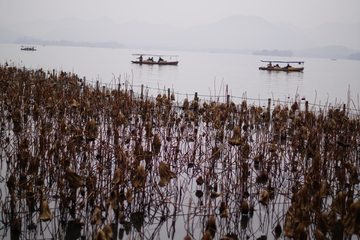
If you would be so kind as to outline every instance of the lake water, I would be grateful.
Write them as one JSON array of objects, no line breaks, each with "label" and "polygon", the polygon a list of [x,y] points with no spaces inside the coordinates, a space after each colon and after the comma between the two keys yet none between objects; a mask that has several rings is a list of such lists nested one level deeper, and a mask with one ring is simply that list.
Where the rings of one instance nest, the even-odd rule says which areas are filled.
[{"label": "lake water", "polygon": [[[169,88],[176,93],[177,100],[182,100],[187,96],[191,99],[196,91],[201,99],[207,99],[225,101],[226,91],[228,85],[228,93],[234,103],[240,103],[245,96],[248,102],[258,105],[264,105],[268,99],[283,101],[294,100],[296,96],[306,99],[311,104],[316,104],[316,106],[346,104],[351,100],[348,108],[359,109],[360,77],[360,61],[322,59],[312,58],[301,58],[275,57],[220,53],[168,51],[129,49],[111,49],[76,47],[37,46],[37,51],[20,51],[20,45],[14,44],[0,44],[0,63],[10,62],[18,66],[23,66],[27,68],[62,71],[75,73],[80,77],[86,77],[87,81],[99,82],[107,85],[127,82],[132,84],[135,92],[140,92],[141,83],[149,89],[149,95],[155,95]],[[171,54],[180,56],[175,58],[179,61],[179,66],[156,66],[132,64],[130,60],[135,60],[134,53]],[[290,73],[261,71],[257,68],[265,64],[259,60],[272,60],[305,61],[303,73],[296,72]]]},{"label": "lake water", "polygon": [[[39,46],[36,52],[21,51],[19,45],[11,44],[0,44],[0,64],[8,63],[28,68],[72,72],[93,82],[98,81],[109,86],[119,82],[128,82],[133,85],[134,91],[139,92],[141,84],[147,86],[151,95],[155,95],[169,88],[176,92],[177,97],[181,100],[187,95],[191,98],[196,91],[201,98],[224,100],[226,85],[233,101],[239,103],[245,98],[250,102],[257,104],[266,104],[268,98],[281,101],[286,101],[294,99],[296,95],[318,105],[348,103],[351,98],[349,107],[359,110],[360,74],[360,62],[356,61],[321,59],[304,59],[282,58],[282,60],[300,60],[305,61],[305,71],[301,73],[291,73],[259,71],[260,60],[270,58],[260,56],[212,53],[151,51],[158,54],[178,54],[179,66],[152,66],[131,64],[132,54],[142,52],[142,50],[121,49],[105,49],[91,48]],[[173,209],[160,209],[172,217],[165,221],[155,218],[149,219],[151,214],[145,216],[146,226],[142,228],[143,232],[134,230],[123,239],[148,239],[149,234],[156,239],[182,239],[189,228],[193,230],[195,239],[199,239],[202,235],[206,217],[202,201],[196,199],[192,194],[201,188],[193,182],[186,182],[186,175],[179,175],[179,179],[168,188],[162,190],[168,201],[177,204],[181,211],[172,213]],[[255,220],[241,217],[238,210],[230,209],[234,214],[228,219],[219,219],[219,232],[230,233],[235,229],[242,228],[240,238],[251,236],[253,240],[262,235],[267,235],[269,239],[273,239],[272,231],[277,221],[283,221],[281,217],[286,209],[284,197],[279,194],[275,198],[273,207],[268,209],[259,204],[255,205]],[[237,181],[226,181],[226,174],[219,176],[219,182],[224,183],[223,189],[233,189],[233,183]],[[238,156],[230,146],[225,146],[222,151],[226,153],[229,159]],[[210,159],[212,145],[202,140],[207,147],[204,151],[204,159]],[[186,149],[194,147],[194,143],[184,139],[181,146]],[[166,196],[171,190],[179,187],[180,196],[174,195]],[[279,192],[283,192],[288,183],[278,181]],[[43,234],[42,229],[39,234],[48,239],[52,237],[50,229]],[[239,192],[231,192],[235,198],[229,199],[237,205]],[[0,177],[3,182],[7,167],[1,167]],[[10,233],[8,229],[0,233],[3,238],[10,238]],[[251,141],[252,148],[256,147],[263,148],[256,141]],[[259,192],[250,192],[250,198],[256,199]],[[57,219],[51,223],[56,230],[60,223]],[[220,206],[220,198],[213,201],[214,206]],[[181,161],[189,160],[185,151]],[[192,198],[192,209],[186,206]],[[172,149],[172,143],[168,142],[168,149]],[[240,177],[240,169],[228,172],[237,172]],[[194,176],[199,169],[194,169],[192,173]],[[1,192],[6,192],[3,184]],[[277,208],[278,212],[274,213],[273,209]],[[201,166],[208,163],[204,160]],[[206,128],[198,130],[206,132]],[[125,232],[122,225],[120,231]],[[192,129],[186,134],[191,135]],[[157,207],[153,212],[160,211]],[[223,237],[218,234],[216,239]],[[6,198],[4,193],[1,197]],[[203,168],[208,169],[210,165]]]}]

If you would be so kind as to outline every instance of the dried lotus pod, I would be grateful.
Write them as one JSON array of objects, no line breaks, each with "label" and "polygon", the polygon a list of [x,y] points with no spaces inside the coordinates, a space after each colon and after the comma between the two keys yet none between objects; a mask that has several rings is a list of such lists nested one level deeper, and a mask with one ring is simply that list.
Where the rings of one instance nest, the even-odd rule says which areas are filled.
[{"label": "dried lotus pod", "polygon": [[106,91],[106,97],[110,97],[111,96],[110,89],[107,88]]},{"label": "dried lotus pod", "polygon": [[40,210],[39,220],[46,221],[51,221],[52,217],[52,216],[49,205],[48,205],[47,201],[44,201],[41,203]]},{"label": "dried lotus pod", "polygon": [[72,108],[77,108],[81,105],[78,103],[77,102],[74,98],[71,105]]},{"label": "dried lotus pod", "polygon": [[202,177],[203,176],[199,176],[196,180],[197,185],[201,185],[205,182],[204,181]]},{"label": "dried lotus pod", "polygon": [[305,126],[301,126],[300,129],[300,135],[301,139],[305,139],[303,140],[307,139],[307,134],[308,136],[307,132],[307,128]]},{"label": "dried lotus pod", "polygon": [[169,183],[171,178],[177,178],[177,177],[176,173],[172,172],[170,169],[170,168],[169,164],[164,163],[166,162],[161,161],[159,164],[159,173],[160,177],[159,186],[163,187]]},{"label": "dried lotus pod", "polygon": [[126,120],[125,116],[123,114],[119,113],[118,114],[116,118],[116,125],[119,126],[125,124]]},{"label": "dried lotus pod", "polygon": [[241,145],[242,140],[241,135],[241,130],[240,126],[235,126],[233,131],[233,135],[231,139],[229,139],[229,144],[234,146],[235,145]]},{"label": "dried lotus pod", "polygon": [[220,196],[221,194],[218,193],[214,191],[211,191],[210,198],[213,199],[214,199]]},{"label": "dried lotus pod", "polygon": [[161,106],[162,104],[162,99],[161,94],[158,94],[157,98],[156,99],[156,104],[157,106]]}]

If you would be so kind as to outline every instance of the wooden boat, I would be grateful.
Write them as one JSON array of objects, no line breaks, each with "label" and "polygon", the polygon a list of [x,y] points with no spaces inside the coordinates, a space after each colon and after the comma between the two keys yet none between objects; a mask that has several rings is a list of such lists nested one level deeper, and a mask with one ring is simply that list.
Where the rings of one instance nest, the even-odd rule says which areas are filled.
[{"label": "wooden boat", "polygon": [[[178,61],[168,61],[163,59],[163,57],[169,57],[170,59],[173,57],[178,57],[178,55],[163,55],[145,54],[133,54],[133,56],[140,56],[136,58],[139,60],[131,61],[131,62],[136,64],[140,64],[159,65],[178,65]],[[152,59],[155,57],[159,57],[158,58],[157,60]],[[145,60],[144,61],[144,57],[148,56],[146,57],[149,57]]]},{"label": "wooden boat", "polygon": [[21,50],[28,51],[36,51],[37,49],[33,46],[21,46]]},{"label": "wooden boat", "polygon": [[[259,70],[278,71],[295,72],[299,72],[304,70],[303,64],[304,66],[304,61],[265,61],[261,60],[261,62],[266,62],[268,63],[267,66],[263,67],[259,67]],[[294,62],[302,66],[300,67],[294,67],[289,64],[294,64]],[[286,66],[281,66],[278,64],[286,64]]]}]

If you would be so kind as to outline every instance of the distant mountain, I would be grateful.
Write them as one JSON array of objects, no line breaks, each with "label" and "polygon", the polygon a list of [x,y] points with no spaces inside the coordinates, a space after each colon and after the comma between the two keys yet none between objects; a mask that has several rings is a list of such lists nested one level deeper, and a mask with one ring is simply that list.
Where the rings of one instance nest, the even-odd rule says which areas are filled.
[{"label": "distant mountain", "polygon": [[[121,24],[117,24],[109,18],[103,18],[96,20],[83,20],[71,18],[55,21],[38,20],[30,22],[12,24],[4,26],[0,29],[1,42],[13,40],[25,36],[45,41],[66,41],[94,43],[99,42],[117,42],[123,44],[127,48],[167,49],[180,50],[190,50],[220,52],[251,52],[265,49],[272,51],[276,49],[280,51],[291,51],[295,52],[300,50],[320,48],[328,46],[344,46],[354,53],[360,50],[360,24],[347,24],[329,23],[309,29],[302,30],[286,23],[273,24],[260,17],[234,15],[214,23],[185,28],[179,28],[166,25],[152,24],[145,22],[133,21]],[[18,33],[15,39],[13,34]]]},{"label": "distant mountain", "polygon": [[293,54],[293,52],[288,50],[289,51],[280,51],[275,49],[275,50],[270,51],[268,50],[256,51],[252,53],[255,55],[272,56],[282,56],[291,57]]},{"label": "distant mountain", "polygon": [[113,41],[109,42],[98,42],[94,43],[86,42],[76,42],[64,40],[59,41],[41,40],[33,38],[25,37],[19,37],[15,42],[17,44],[32,45],[36,45],[57,46],[73,46],[88,47],[109,48],[124,48],[124,45]]},{"label": "distant mountain", "polygon": [[302,33],[309,38],[313,38],[319,47],[334,45],[343,46],[360,51],[360,22],[352,24],[332,23],[328,23],[312,28],[303,30]]},{"label": "distant mountain", "polygon": [[348,59],[350,55],[355,53],[354,51],[349,49],[349,48],[342,46],[334,45],[330,45],[332,46],[328,46],[316,48],[311,48],[300,50],[294,52],[294,55],[298,57],[310,57],[321,58],[340,59]]}]

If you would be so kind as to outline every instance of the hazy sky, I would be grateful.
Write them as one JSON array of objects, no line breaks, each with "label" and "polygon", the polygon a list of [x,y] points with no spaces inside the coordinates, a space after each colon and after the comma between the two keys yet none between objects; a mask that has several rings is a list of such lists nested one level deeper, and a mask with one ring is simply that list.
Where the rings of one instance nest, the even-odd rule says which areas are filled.
[{"label": "hazy sky", "polygon": [[308,27],[322,24],[328,22],[334,22],[349,23],[360,22],[360,0],[271,0],[249,0],[245,1],[237,0],[100,0],[6,0],[0,0],[0,24],[5,24],[13,22],[23,22],[37,19],[54,20],[70,17],[75,17],[86,20],[104,17],[109,17],[117,23],[121,23],[133,20],[146,21],[157,24],[162,23],[180,27],[184,27],[215,22],[226,17],[237,14],[263,17],[267,21],[274,23],[281,21],[287,22],[299,27]]}]

